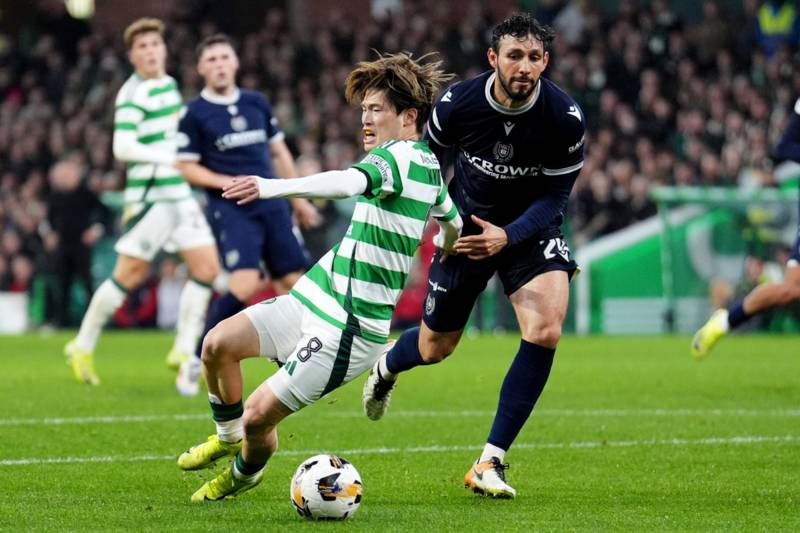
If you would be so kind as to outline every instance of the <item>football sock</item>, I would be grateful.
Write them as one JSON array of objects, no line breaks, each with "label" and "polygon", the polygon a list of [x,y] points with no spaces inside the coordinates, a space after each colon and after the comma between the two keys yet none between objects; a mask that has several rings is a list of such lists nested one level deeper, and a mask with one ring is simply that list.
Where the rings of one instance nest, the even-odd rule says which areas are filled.
[{"label": "football sock", "polygon": [[527,420],[547,381],[552,366],[555,350],[521,340],[519,350],[508,371],[501,388],[499,404],[487,442],[503,450],[508,450],[521,429]]},{"label": "football sock", "polygon": [[246,307],[245,303],[236,298],[231,292],[227,292],[213,302],[209,308],[203,333],[196,345],[195,354],[197,358],[201,358],[202,348],[202,341],[206,334],[217,324],[223,320],[237,313]]},{"label": "football sock", "polygon": [[240,451],[235,457],[232,466],[232,470],[234,477],[240,480],[249,482],[254,480],[257,476],[265,467],[266,463],[257,464],[246,462],[243,458]]},{"label": "football sock", "polygon": [[741,301],[729,308],[728,317],[728,325],[730,329],[734,329],[741,325],[750,319],[752,315],[748,315],[743,308],[743,301]]},{"label": "football sock", "polygon": [[182,288],[179,305],[177,328],[174,349],[182,354],[191,354],[196,346],[204,325],[204,319],[212,292],[211,285],[190,278]]},{"label": "football sock", "polygon": [[385,366],[389,373],[395,375],[413,368],[417,366],[429,364],[423,360],[418,347],[420,328],[415,327],[404,331],[386,357]]},{"label": "football sock", "polygon": [[234,443],[243,439],[243,424],[242,420],[243,412],[243,404],[241,400],[234,404],[225,404],[215,395],[209,393],[208,397],[212,412],[212,415],[217,428],[217,435],[221,441],[229,443]]},{"label": "football sock", "polygon": [[480,457],[479,462],[483,462],[488,461],[493,457],[495,457],[502,463],[505,457],[506,450],[498,447],[487,442]]},{"label": "football sock", "polygon": [[100,285],[93,295],[86,313],[83,318],[76,341],[77,348],[87,352],[93,352],[98,338],[103,328],[114,313],[124,302],[128,291],[114,279],[109,277]]}]

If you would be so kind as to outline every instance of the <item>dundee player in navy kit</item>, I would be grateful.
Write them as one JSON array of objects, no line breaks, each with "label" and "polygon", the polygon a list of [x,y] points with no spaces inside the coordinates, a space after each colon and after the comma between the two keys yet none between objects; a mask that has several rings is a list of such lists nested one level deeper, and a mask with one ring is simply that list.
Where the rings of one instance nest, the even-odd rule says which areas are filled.
[{"label": "dundee player in navy kit", "polygon": [[[272,115],[270,103],[258,92],[239,89],[235,82],[238,60],[231,40],[226,35],[218,34],[205,38],[198,46],[198,71],[205,80],[205,87],[199,96],[189,102],[179,127],[182,140],[178,152],[179,168],[191,184],[206,187],[209,221],[216,238],[224,266],[231,274],[228,292],[216,300],[209,309],[204,334],[220,321],[243,309],[259,288],[260,262],[264,261],[279,293],[286,293],[309,265],[306,254],[293,232],[292,217],[288,201],[284,199],[260,200],[241,207],[221,196],[222,188],[236,176],[257,175],[269,178],[296,178],[293,158]],[[175,384],[182,395],[197,395],[200,366],[199,353],[202,337],[195,357],[183,363]],[[300,224],[307,226],[319,223],[316,209],[306,199],[293,199],[292,206]]]},{"label": "dundee player in navy kit", "polygon": [[434,258],[429,275],[429,284],[421,326],[404,332],[392,350],[373,367],[364,389],[364,408],[371,420],[382,417],[388,406],[389,396],[398,374],[417,366],[439,362],[455,350],[475,301],[494,273],[498,273],[518,319],[523,339],[503,383],[497,412],[483,453],[465,476],[465,485],[477,493],[513,499],[517,491],[505,481],[504,455],[527,420],[548,378],[568,305],[569,281],[577,268],[560,230],[568,197],[583,165],[584,117],[578,105],[555,84],[541,76],[548,63],[553,31],[528,15],[513,15],[495,28],[487,58],[493,70],[451,86],[436,105],[428,124],[427,139],[441,161],[454,158],[454,176],[448,188],[465,224],[454,255]]}]

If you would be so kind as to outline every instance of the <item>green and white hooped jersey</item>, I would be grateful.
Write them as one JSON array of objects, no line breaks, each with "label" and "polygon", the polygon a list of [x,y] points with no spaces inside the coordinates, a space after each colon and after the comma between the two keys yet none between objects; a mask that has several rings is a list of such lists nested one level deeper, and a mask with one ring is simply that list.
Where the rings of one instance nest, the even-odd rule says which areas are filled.
[{"label": "green and white hooped jersey", "polygon": [[[176,133],[178,129],[179,117],[183,105],[176,81],[169,74],[157,79],[143,79],[134,73],[121,88],[117,96],[114,123],[115,133],[127,130],[135,132],[139,143],[155,147],[161,150],[176,151]],[[190,197],[191,193],[190,187],[178,170],[174,166],[149,163],[128,162],[126,186],[124,193],[124,203],[145,202],[174,201]]]},{"label": "green and white hooped jersey", "polygon": [[451,220],[458,214],[442,179],[439,164],[425,141],[390,141],[370,151],[363,160],[352,166],[368,176],[369,188],[357,201],[350,225],[344,238],[304,275],[290,292],[318,316],[342,329],[376,342],[385,342],[389,335],[391,315],[405,285],[429,215],[444,220]]}]

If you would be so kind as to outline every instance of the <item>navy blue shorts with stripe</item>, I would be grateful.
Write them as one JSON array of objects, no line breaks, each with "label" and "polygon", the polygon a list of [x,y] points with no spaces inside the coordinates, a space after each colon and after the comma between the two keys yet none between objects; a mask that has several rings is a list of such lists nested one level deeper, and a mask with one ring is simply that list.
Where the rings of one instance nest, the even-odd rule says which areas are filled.
[{"label": "navy blue shorts with stripe", "polygon": [[494,274],[498,273],[506,295],[512,294],[538,275],[554,270],[565,271],[571,277],[578,268],[561,234],[554,237],[528,241],[506,248],[496,255],[483,260],[473,260],[461,255],[449,256],[442,264],[439,252],[434,255],[429,273],[428,285],[423,311],[423,321],[432,331],[449,332],[463,329],[466,325],[476,300]]},{"label": "navy blue shorts with stripe", "polygon": [[209,195],[208,213],[209,223],[214,234],[224,267],[229,271],[259,268],[262,261],[273,278],[280,278],[289,273],[306,270],[310,264],[308,254],[294,233],[289,205],[286,200],[261,200],[241,206],[232,201],[218,197]]}]

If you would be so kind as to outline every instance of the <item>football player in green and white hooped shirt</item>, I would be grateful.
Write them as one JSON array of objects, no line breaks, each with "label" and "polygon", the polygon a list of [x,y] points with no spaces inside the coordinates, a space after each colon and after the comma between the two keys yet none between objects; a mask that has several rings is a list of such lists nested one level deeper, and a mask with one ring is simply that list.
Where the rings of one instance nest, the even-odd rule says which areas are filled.
[{"label": "football player in green and white hooped shirt", "polygon": [[176,158],[176,134],[182,103],[175,80],[165,73],[166,47],[163,39],[164,25],[159,19],[143,18],[134,22],[125,30],[124,37],[129,57],[135,71],[118,92],[114,122],[113,151],[116,158],[128,163],[123,216],[124,234],[115,245],[118,258],[112,276],[101,284],[93,295],[77,336],[66,345],[65,354],[70,360],[75,378],[80,382],[97,386],[99,380],[94,370],[93,353],[102,328],[125,300],[127,292],[141,284],[148,275],[153,258],[161,249],[179,253],[188,264],[191,275],[181,294],[175,343],[167,358],[167,364],[176,369],[191,353],[202,330],[205,313],[211,294],[211,284],[221,269],[212,234],[200,207],[191,195],[190,187],[174,166]]},{"label": "football player in green and white hooped shirt", "polygon": [[[363,143],[369,154],[350,169],[322,173],[291,180],[269,180],[256,177],[238,178],[224,188],[223,196],[244,203],[260,198],[291,197],[341,198],[359,195],[347,235],[297,282],[289,294],[257,304],[220,323],[205,336],[202,358],[217,434],[181,455],[177,463],[185,470],[204,468],[223,456],[236,454],[232,466],[197,490],[192,501],[217,500],[248,490],[260,482],[265,463],[277,451],[277,423],[371,368],[386,348],[391,315],[402,290],[430,214],[441,226],[434,243],[447,252],[460,233],[462,222],[448,194],[436,158],[420,135],[439,85],[449,77],[442,73],[439,62],[423,64],[402,53],[359,64],[346,81],[346,99],[361,102]],[[256,354],[279,361],[283,367],[258,387],[243,406],[240,361]]]}]

